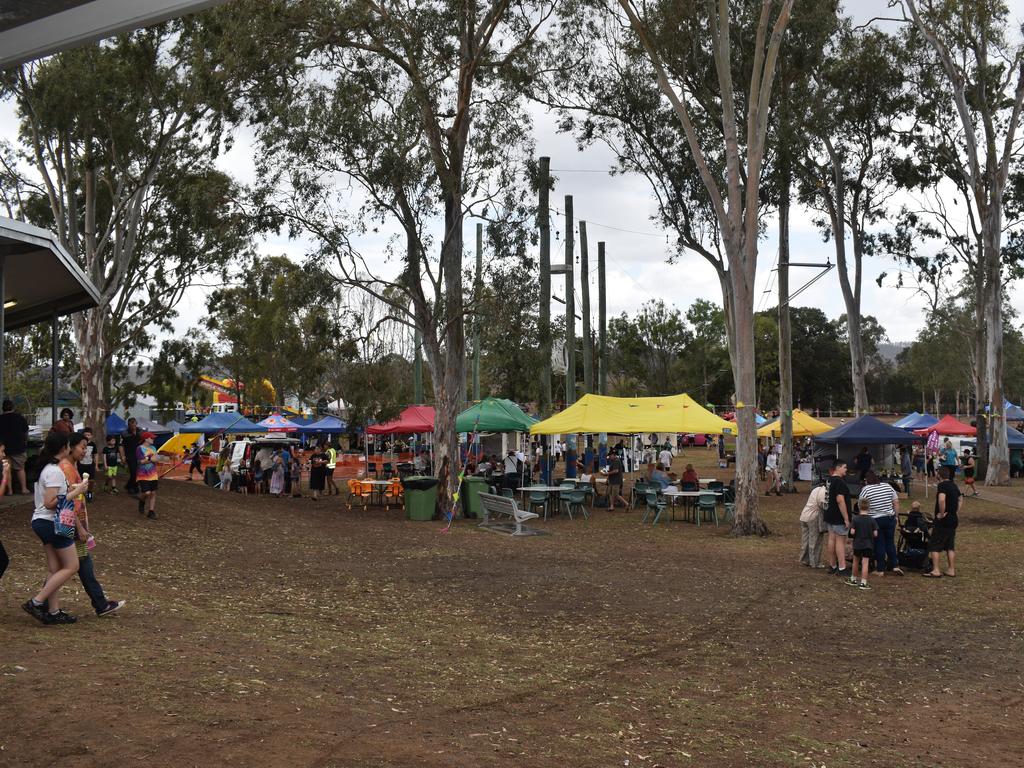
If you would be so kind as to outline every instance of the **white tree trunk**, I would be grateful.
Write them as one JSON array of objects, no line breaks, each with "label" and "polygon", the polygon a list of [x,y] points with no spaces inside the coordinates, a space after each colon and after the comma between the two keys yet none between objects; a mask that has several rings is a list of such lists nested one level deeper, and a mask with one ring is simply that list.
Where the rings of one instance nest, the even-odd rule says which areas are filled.
[{"label": "white tree trunk", "polygon": [[986,273],[984,298],[986,337],[985,379],[989,386],[988,393],[991,407],[989,425],[989,441],[985,485],[1009,485],[1010,463],[1004,410],[1003,375],[1002,271],[1000,242],[1002,221],[1001,200],[997,200],[991,208],[984,224]]}]

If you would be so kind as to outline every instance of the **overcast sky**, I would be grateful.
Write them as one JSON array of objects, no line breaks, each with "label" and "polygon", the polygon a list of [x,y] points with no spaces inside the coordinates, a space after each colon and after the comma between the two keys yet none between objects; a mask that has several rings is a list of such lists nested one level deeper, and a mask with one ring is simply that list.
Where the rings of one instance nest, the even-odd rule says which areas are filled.
[{"label": "overcast sky", "polygon": [[[657,298],[685,310],[697,297],[721,301],[719,284],[712,267],[697,255],[686,255],[670,265],[665,262],[671,250],[666,235],[652,220],[655,211],[648,183],[639,176],[610,176],[605,172],[614,163],[610,151],[598,145],[579,153],[571,136],[557,134],[552,117],[539,108],[534,113],[538,156],[549,155],[557,183],[551,198],[553,207],[562,210],[564,195],[573,195],[576,219],[587,220],[592,263],[596,262],[596,241],[607,242],[608,294],[609,315],[630,312],[648,299]],[[874,284],[879,272],[894,273],[894,265],[889,259],[870,259],[865,268],[863,311],[879,318],[893,341],[911,341],[923,323],[922,302],[910,289],[897,290],[891,277],[881,289]],[[819,262],[834,258],[834,244],[824,242],[806,211],[794,210],[791,233],[792,261]],[[772,221],[760,246],[757,310],[775,307],[774,268],[777,257],[776,227]],[[845,312],[834,270],[795,300],[795,305],[820,307],[831,319]],[[252,136],[241,130],[232,151],[219,160],[221,167],[244,183],[255,182]],[[181,306],[181,316],[176,324],[179,333],[197,323],[204,312],[205,290],[193,289]],[[301,260],[311,244],[273,236],[260,243],[261,253],[284,254]],[[859,23],[876,16],[892,15],[887,0],[848,0],[846,6]],[[0,109],[0,137],[15,139],[15,122],[9,104]],[[790,290],[795,290],[813,276],[814,270],[793,270]],[[1009,1],[1015,19],[1024,15],[1024,0]],[[561,238],[552,243],[553,261],[560,261],[564,248]],[[474,243],[475,222],[467,219],[465,242]],[[564,279],[555,275],[553,285],[555,295],[564,295]],[[553,232],[564,233],[563,221],[560,216],[553,221]],[[1024,315],[1024,298],[1012,297],[1011,302]],[[596,274],[592,294],[596,315]],[[553,313],[562,312],[561,305],[553,304]]]}]

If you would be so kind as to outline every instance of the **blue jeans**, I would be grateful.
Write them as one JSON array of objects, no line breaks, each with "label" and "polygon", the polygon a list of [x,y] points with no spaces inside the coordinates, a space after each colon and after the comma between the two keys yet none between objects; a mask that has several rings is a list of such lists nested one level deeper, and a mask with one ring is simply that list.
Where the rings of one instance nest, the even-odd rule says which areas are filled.
[{"label": "blue jeans", "polygon": [[79,558],[79,565],[78,576],[85,590],[89,596],[94,610],[98,612],[108,606],[108,600],[101,585],[95,577],[93,560],[90,554],[86,556]]},{"label": "blue jeans", "polygon": [[896,518],[895,514],[874,518],[878,526],[878,536],[874,541],[875,557],[875,571],[890,571],[899,566],[895,542]]}]

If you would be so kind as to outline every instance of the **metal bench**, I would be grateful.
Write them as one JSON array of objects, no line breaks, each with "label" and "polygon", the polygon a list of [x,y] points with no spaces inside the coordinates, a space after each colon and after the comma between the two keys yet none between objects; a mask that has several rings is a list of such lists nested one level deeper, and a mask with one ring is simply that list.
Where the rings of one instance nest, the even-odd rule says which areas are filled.
[{"label": "metal bench", "polygon": [[[479,527],[501,533],[507,533],[514,536],[538,535],[546,532],[526,527],[522,524],[526,521],[538,518],[538,514],[519,509],[515,499],[488,493],[479,493],[484,519],[480,522]],[[510,522],[505,522],[500,519],[508,517]]]}]

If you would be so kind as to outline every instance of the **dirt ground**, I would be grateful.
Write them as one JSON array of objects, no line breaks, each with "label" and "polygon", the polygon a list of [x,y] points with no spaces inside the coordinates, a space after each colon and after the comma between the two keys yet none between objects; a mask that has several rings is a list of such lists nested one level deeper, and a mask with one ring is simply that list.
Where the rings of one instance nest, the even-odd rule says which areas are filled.
[{"label": "dirt ground", "polygon": [[[447,535],[438,522],[407,522],[399,510],[347,510],[336,500],[284,500],[223,494],[194,483],[164,481],[158,521],[140,519],[130,497],[99,497],[91,507],[97,572],[111,597],[129,600],[118,616],[97,620],[77,582],[65,591],[66,607],[81,617],[72,627],[41,627],[18,608],[42,577],[43,556],[28,527],[28,505],[0,511],[0,535],[13,560],[0,588],[0,766],[300,766],[370,768],[397,766],[1024,766],[1024,512],[972,498],[961,517],[959,578],[884,577],[863,593],[797,564],[801,496],[762,498],[773,536],[739,540],[710,525],[641,526],[639,512],[597,510],[590,521],[556,519],[540,525],[552,534],[513,540],[460,520]],[[708,473],[713,457],[699,448],[686,458]]]}]

